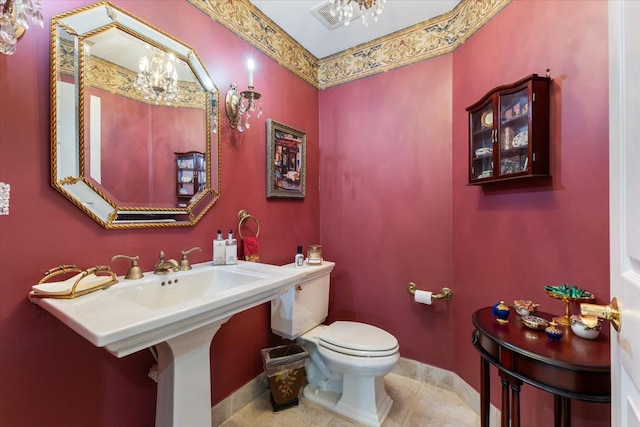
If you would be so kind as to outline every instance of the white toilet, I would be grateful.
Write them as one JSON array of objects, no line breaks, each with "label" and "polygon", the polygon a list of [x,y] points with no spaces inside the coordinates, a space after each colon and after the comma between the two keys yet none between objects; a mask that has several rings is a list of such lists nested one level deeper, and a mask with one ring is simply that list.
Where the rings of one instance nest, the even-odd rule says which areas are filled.
[{"label": "white toilet", "polygon": [[299,284],[271,303],[271,326],[274,333],[283,337],[298,341],[310,355],[311,361],[307,368],[308,383],[303,392],[305,398],[345,417],[370,426],[380,426],[388,415],[393,402],[384,389],[383,377],[393,369],[400,357],[397,339],[389,333],[374,326],[357,322],[337,321],[329,325],[322,325],[328,313],[330,274],[336,264],[324,261],[318,266],[304,265],[306,276]]}]

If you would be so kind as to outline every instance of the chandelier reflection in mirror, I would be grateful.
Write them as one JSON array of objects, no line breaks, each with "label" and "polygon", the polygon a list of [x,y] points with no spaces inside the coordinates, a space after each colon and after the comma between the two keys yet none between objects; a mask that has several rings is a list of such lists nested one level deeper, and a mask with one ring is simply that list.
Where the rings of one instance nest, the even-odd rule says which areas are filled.
[{"label": "chandelier reflection in mirror", "polygon": [[161,50],[145,45],[150,52],[140,58],[139,63],[139,72],[133,86],[143,95],[145,99],[155,101],[156,104],[163,103],[168,105],[178,97],[178,78],[176,64],[176,56],[172,53],[167,53]]},{"label": "chandelier reflection in mirror", "polygon": [[338,16],[339,20],[342,21],[345,26],[353,19],[355,11],[354,8],[354,3],[357,3],[361,16],[362,21],[365,26],[368,26],[369,19],[371,19],[377,23],[378,17],[382,12],[386,0],[330,0],[330,13],[332,17]]},{"label": "chandelier reflection in mirror", "polygon": [[240,132],[250,128],[250,121],[251,115],[255,113],[257,118],[262,115],[262,109],[261,94],[255,91],[254,92],[253,75],[255,64],[252,58],[247,61],[247,67],[249,71],[249,81],[248,90],[240,92],[238,92],[236,84],[232,83],[229,91],[226,96],[226,111],[231,127],[236,129]]},{"label": "chandelier reflection in mirror", "polygon": [[44,19],[41,10],[41,5],[40,0],[0,0],[0,53],[11,55],[15,53],[17,42],[29,27],[28,18],[32,21],[30,22],[43,29],[44,24]]}]

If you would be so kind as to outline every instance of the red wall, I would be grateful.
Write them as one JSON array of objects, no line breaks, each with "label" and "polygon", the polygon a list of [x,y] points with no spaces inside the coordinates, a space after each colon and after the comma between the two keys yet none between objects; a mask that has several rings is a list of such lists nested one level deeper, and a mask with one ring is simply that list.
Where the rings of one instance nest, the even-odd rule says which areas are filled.
[{"label": "red wall", "polygon": [[452,56],[444,56],[326,90],[320,93],[321,187],[321,238],[324,258],[336,261],[330,297],[330,318],[362,321],[384,328],[399,339],[402,357],[423,361],[451,369],[452,347],[434,344],[448,341],[453,327],[451,310],[443,303],[431,307],[415,304],[406,290],[406,283],[413,281],[423,288],[434,290],[451,283],[451,134]]},{"label": "red wall", "polygon": [[[231,82],[246,88],[248,76],[245,65],[250,54],[256,61],[255,86],[263,95],[264,116],[253,119],[252,129],[241,134],[231,130],[223,108],[221,122],[221,199],[194,228],[106,231],[50,186],[49,123],[49,29],[32,28],[25,34],[13,56],[0,55],[0,181],[11,184],[10,216],[0,216],[0,426],[129,426],[154,426],[156,384],[145,376],[154,361],[150,352],[144,351],[119,359],[95,347],[52,316],[27,302],[27,293],[45,270],[62,263],[75,263],[84,267],[107,263],[114,254],[140,255],[142,270],[151,271],[161,249],[171,258],[178,258],[181,250],[201,245],[203,252],[191,254],[193,262],[212,260],[211,243],[217,229],[237,228],[237,211],[245,208],[260,221],[260,260],[277,265],[292,262],[296,246],[319,242],[318,141],[318,91],[290,73],[183,0],[146,1],[112,1],[117,5],[194,47],[224,97]],[[269,308],[266,304],[234,317],[217,333],[212,346],[212,404],[216,403],[262,372],[260,349],[276,344],[269,327]],[[305,200],[270,200],[265,199],[266,119],[271,118],[307,132],[307,190]],[[55,14],[91,3],[89,1],[43,1],[46,22]],[[127,263],[119,261],[111,265],[118,274],[126,273]]]},{"label": "red wall", "polygon": [[[478,363],[469,363],[470,313],[478,307],[489,305],[499,300],[531,299],[540,303],[543,311],[562,314],[565,304],[546,296],[543,287],[548,284],[572,283],[593,292],[601,303],[609,301],[608,191],[608,78],[607,2],[549,1],[514,1],[454,53],[453,138],[453,283],[459,289],[454,323],[457,327],[454,342],[456,371],[473,386],[479,387]],[[551,69],[551,180],[537,186],[506,186],[492,190],[466,185],[467,151],[467,115],[464,109],[485,94],[488,88],[515,80],[533,72],[544,75],[546,67]],[[549,425],[552,419],[553,401],[550,395],[525,386],[523,394],[523,416],[529,425]],[[576,403],[572,412],[574,425],[586,426],[608,425],[610,405]],[[499,383],[493,382],[493,402],[499,404]]]}]

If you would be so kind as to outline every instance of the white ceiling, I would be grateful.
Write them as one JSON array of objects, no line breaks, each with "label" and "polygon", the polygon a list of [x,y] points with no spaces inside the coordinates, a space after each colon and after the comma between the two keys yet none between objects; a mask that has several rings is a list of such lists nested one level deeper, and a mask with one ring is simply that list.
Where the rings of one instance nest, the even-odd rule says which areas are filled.
[{"label": "white ceiling", "polygon": [[365,27],[360,19],[353,20],[348,26],[340,26],[333,30],[329,30],[311,11],[319,6],[328,2],[328,0],[251,0],[251,2],[285,31],[314,55],[320,59],[372,40],[376,39],[450,11],[456,7],[461,0],[387,0],[377,22],[370,21]]}]

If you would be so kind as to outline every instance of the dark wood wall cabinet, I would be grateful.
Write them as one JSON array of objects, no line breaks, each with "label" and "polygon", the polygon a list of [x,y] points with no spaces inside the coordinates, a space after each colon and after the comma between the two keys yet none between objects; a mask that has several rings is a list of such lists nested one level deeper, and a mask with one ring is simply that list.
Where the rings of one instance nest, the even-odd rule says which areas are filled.
[{"label": "dark wood wall cabinet", "polygon": [[182,153],[175,153],[177,173],[176,189],[177,207],[187,207],[194,196],[204,189],[206,182],[206,167],[204,153],[200,152],[193,151]]},{"label": "dark wood wall cabinet", "polygon": [[469,184],[478,184],[529,177],[549,175],[549,142],[550,78],[532,74],[512,84],[500,86],[490,91],[481,99],[466,109],[469,113]]}]

